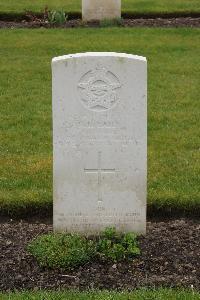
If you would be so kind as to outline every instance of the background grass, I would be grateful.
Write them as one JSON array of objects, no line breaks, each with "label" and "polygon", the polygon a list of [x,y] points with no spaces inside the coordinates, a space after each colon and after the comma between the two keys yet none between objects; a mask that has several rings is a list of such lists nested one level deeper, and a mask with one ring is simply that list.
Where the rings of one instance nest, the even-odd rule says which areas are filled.
[{"label": "background grass", "polygon": [[199,75],[199,58],[200,52],[199,29],[158,29],[104,28],[102,29],[72,29],[66,30],[56,29],[48,30],[44,29],[34,30],[0,30],[1,45],[0,52],[0,100],[1,106],[0,117],[0,208],[2,213],[18,214],[24,212],[32,213],[41,210],[45,211],[52,207],[52,147],[51,102],[51,69],[50,64],[52,57],[70,53],[89,51],[113,51],[131,53],[146,56],[148,61],[148,208],[170,210],[173,214],[178,208],[195,214],[200,212],[200,151],[199,144],[200,130],[199,111],[200,107],[199,96],[200,92]]},{"label": "background grass", "polygon": [[0,294],[2,300],[62,300],[142,300],[146,299],[151,300],[164,300],[168,299],[173,300],[196,300],[200,299],[200,293],[196,292],[180,290],[165,289],[151,290],[142,289],[132,292],[122,292],[120,293],[112,291],[113,292],[106,291],[100,292],[96,291],[88,292],[74,292],[70,291],[66,292],[28,292],[5,294]]},{"label": "background grass", "polygon": [[[200,12],[199,0],[122,0],[122,12],[142,13],[163,12]],[[63,9],[68,12],[81,12],[81,0],[22,0],[18,1],[14,0],[0,0],[0,12],[7,12],[18,13],[26,11],[40,12],[43,11],[45,6],[48,6],[49,9]]]}]

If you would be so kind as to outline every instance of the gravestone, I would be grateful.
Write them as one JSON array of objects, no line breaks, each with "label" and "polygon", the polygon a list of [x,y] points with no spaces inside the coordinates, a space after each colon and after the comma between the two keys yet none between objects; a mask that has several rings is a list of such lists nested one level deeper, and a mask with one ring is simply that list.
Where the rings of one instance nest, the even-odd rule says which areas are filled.
[{"label": "gravestone", "polygon": [[94,20],[113,19],[120,18],[121,16],[121,0],[82,0],[82,16],[83,20],[88,21]]},{"label": "gravestone", "polygon": [[78,232],[86,234],[97,233],[108,227],[114,226],[119,231],[127,232],[132,231],[139,233],[145,233],[146,221],[146,179],[147,157],[147,122],[146,99],[146,58],[127,54],[103,53],[88,53],[68,55],[54,58],[52,62],[53,88],[53,143],[54,153],[53,164],[54,198],[54,231]]}]

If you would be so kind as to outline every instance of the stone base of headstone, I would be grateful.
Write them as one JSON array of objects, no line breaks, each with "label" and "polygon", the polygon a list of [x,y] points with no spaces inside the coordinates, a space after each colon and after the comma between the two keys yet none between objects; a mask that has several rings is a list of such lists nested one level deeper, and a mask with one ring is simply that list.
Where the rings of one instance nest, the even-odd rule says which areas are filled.
[{"label": "stone base of headstone", "polygon": [[116,19],[121,17],[121,0],[82,0],[82,17],[84,21],[100,20],[107,19]]}]

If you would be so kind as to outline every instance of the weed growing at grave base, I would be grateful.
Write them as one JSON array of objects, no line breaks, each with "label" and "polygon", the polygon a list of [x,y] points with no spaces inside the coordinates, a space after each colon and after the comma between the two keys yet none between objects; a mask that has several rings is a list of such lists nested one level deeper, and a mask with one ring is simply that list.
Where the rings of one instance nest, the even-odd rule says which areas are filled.
[{"label": "weed growing at grave base", "polygon": [[140,253],[140,249],[139,249],[136,237],[138,237],[133,233],[127,233],[123,235],[120,234],[116,232],[115,228],[107,228],[102,234],[100,238],[97,241],[97,247],[96,245],[97,252],[100,257],[101,258],[105,259],[109,259],[115,261],[132,258],[133,256],[141,254]]},{"label": "weed growing at grave base", "polygon": [[68,269],[76,267],[83,264],[92,259],[95,253],[95,247],[93,241],[87,239],[76,234],[46,234],[38,237],[29,244],[28,249],[36,258],[40,266],[44,267],[57,268],[57,267],[62,268],[66,268]]},{"label": "weed growing at grave base", "polygon": [[1,61],[0,68],[0,121],[0,209],[2,213],[14,216],[24,213],[29,215],[42,211],[51,212],[52,204],[52,168],[51,69],[50,65],[52,57],[71,53],[91,51],[110,51],[123,52],[146,56],[148,61],[148,208],[167,210],[172,214],[178,210],[195,214],[200,214],[200,169],[199,138],[200,134],[199,115],[200,104],[199,99],[200,90],[199,79],[199,54],[200,50],[199,29],[175,29],[119,28],[79,29],[65,29],[11,30],[0,30],[0,39],[1,43],[0,52]]},{"label": "weed growing at grave base", "polygon": [[[122,0],[122,12],[135,13],[141,13],[164,12],[200,12],[199,0],[176,0],[172,1],[166,0],[142,0],[144,1],[138,0]],[[58,10],[62,9],[67,12],[81,12],[81,0],[39,0],[35,1],[29,0],[22,0],[18,1],[14,0],[0,0],[0,12],[16,12],[18,13],[26,11],[40,12],[44,10],[45,6],[48,6],[49,10]]]},{"label": "weed growing at grave base", "polygon": [[131,233],[120,234],[116,232],[115,228],[108,228],[97,237],[86,238],[77,234],[71,234],[59,233],[42,235],[33,240],[28,246],[28,251],[34,256],[35,256],[40,266],[44,267],[69,269],[74,268],[94,259],[106,260],[110,260],[115,262],[130,259],[139,254],[140,252],[135,234]]},{"label": "weed growing at grave base", "polygon": [[51,25],[61,25],[65,24],[68,18],[68,17],[64,11],[50,11],[48,14],[48,20]]},{"label": "weed growing at grave base", "polygon": [[0,293],[1,300],[39,300],[43,299],[60,300],[117,300],[142,300],[146,299],[151,300],[200,300],[200,294],[198,291],[192,292],[189,290],[182,290],[168,289],[164,289],[140,289],[132,292],[122,291],[124,292],[108,291],[94,291],[96,290],[90,291],[81,292],[75,291],[63,291],[59,292],[51,291],[53,292],[47,291],[32,292],[28,291],[11,293],[4,294]]}]

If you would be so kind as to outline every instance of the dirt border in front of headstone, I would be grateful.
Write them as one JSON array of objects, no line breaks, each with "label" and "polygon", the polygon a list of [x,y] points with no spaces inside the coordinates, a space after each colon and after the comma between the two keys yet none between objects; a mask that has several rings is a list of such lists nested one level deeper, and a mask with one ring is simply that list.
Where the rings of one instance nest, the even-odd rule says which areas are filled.
[{"label": "dirt border in front of headstone", "polygon": [[[200,16],[200,11],[198,12],[191,11],[167,12],[156,12],[136,13],[127,11],[123,11],[125,12],[122,12],[122,19],[150,19],[163,18],[167,19],[172,18],[185,18],[189,17],[194,18],[199,18]],[[33,19],[45,19],[47,16],[48,12],[47,8],[46,10],[45,8],[43,12],[39,12],[25,11],[20,13],[8,12],[0,12],[0,20],[3,21],[20,21],[24,20],[29,21]],[[73,12],[66,12],[64,13],[68,16],[68,20],[75,20],[83,18],[81,12],[75,12],[71,11]]]},{"label": "dirt border in front of headstone", "polygon": [[130,27],[200,27],[200,12],[190,12],[160,13],[149,13],[143,14],[126,12],[122,13],[122,20],[114,20],[110,22],[100,22],[96,21],[84,22],[81,19],[81,13],[76,12],[66,13],[68,20],[62,25],[53,25],[48,22],[48,12],[42,13],[24,12],[26,13],[0,13],[0,28],[42,28],[60,28],[99,27],[113,26]]},{"label": "dirt border in front of headstone", "polygon": [[26,250],[27,245],[34,237],[48,232],[52,232],[52,227],[51,222],[30,223],[23,221],[19,222],[11,221],[0,224],[1,239],[0,240],[0,254],[1,258],[0,271],[1,276],[0,285],[0,290],[5,291],[32,289],[36,290],[45,289],[53,290],[58,289],[75,288],[81,290],[85,290],[89,288],[102,289],[114,289],[121,290],[126,289],[130,290],[143,287],[176,287],[200,289],[200,256],[199,252],[200,244],[200,220],[186,219],[180,219],[165,221],[154,221],[152,220],[147,222],[147,235],[139,237],[139,243],[141,250],[141,255],[132,261],[115,263],[111,262],[92,261],[76,269],[70,271],[57,269],[53,270],[39,267],[36,261]]}]

